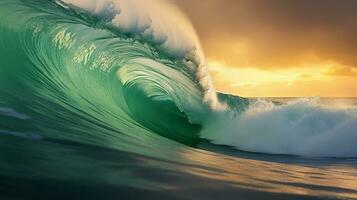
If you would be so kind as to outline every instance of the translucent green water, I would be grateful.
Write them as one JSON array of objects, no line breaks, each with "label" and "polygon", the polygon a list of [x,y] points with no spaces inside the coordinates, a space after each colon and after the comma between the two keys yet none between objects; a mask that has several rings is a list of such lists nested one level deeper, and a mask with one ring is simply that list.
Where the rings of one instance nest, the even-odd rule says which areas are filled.
[{"label": "translucent green water", "polygon": [[[0,199],[214,199],[220,198],[229,199],[262,199],[266,198],[283,199],[356,198],[357,192],[349,186],[356,183],[356,160],[318,160],[301,159],[287,156],[269,156],[238,152],[226,147],[214,146],[200,139],[204,120],[214,112],[204,100],[205,90],[197,76],[198,64],[193,56],[182,56],[169,53],[157,42],[123,30],[110,24],[106,18],[72,6],[68,7],[50,0],[0,0]],[[235,115],[243,113],[249,105],[248,99],[227,95],[219,94],[218,98],[234,111]],[[338,186],[333,182],[334,178],[339,180]]]}]

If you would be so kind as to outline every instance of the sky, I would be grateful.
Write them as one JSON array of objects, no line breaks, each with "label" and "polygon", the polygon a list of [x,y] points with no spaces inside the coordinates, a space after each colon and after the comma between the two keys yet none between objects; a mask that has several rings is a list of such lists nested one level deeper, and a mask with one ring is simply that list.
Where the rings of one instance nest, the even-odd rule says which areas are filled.
[{"label": "sky", "polygon": [[296,97],[311,96],[334,97],[357,97],[357,1],[350,0],[218,0],[171,0],[179,6],[192,22],[201,41],[207,60],[207,64],[217,91],[249,97]]}]

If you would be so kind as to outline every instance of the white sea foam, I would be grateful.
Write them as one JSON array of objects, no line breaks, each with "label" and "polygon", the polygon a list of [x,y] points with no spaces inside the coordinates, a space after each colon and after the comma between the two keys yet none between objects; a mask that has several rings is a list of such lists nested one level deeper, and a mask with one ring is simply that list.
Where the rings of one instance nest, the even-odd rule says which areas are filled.
[{"label": "white sea foam", "polygon": [[234,115],[230,111],[216,112],[213,117],[208,120],[201,135],[217,144],[229,145],[241,150],[256,152],[276,154],[289,154],[306,156],[339,157],[357,157],[357,151],[356,145],[357,141],[357,108],[350,106],[339,107],[321,104],[320,99],[299,99],[280,106],[266,100],[259,100],[252,104],[247,111],[240,115]]},{"label": "white sea foam", "polygon": [[203,100],[210,104],[215,111],[207,120],[203,120],[204,129],[201,133],[202,137],[209,139],[218,144],[230,145],[242,150],[257,152],[280,154],[289,154],[309,156],[357,157],[357,151],[355,145],[357,141],[357,108],[333,105],[322,105],[317,99],[302,99],[278,106],[269,101],[261,100],[255,102],[242,114],[233,113],[228,107],[217,101],[216,94],[207,70],[198,38],[191,24],[178,8],[163,0],[63,0],[64,3],[76,6],[98,15],[106,22],[118,27],[122,31],[139,36],[155,43],[172,55],[187,59],[187,67],[193,71],[204,92]]},{"label": "white sea foam", "polygon": [[[139,34],[158,43],[162,43],[163,47],[170,51],[174,54],[184,56],[190,51],[195,50],[195,54],[202,54],[200,44],[197,36],[189,20],[181,12],[178,8],[166,1],[160,0],[63,0],[64,3],[73,5],[94,13],[101,16],[111,16],[111,23],[117,26],[122,30],[131,33]],[[202,60],[204,55],[199,55]]]},{"label": "white sea foam", "polygon": [[157,44],[166,51],[175,56],[187,59],[187,67],[193,64],[192,72],[195,73],[198,81],[202,87],[204,101],[212,107],[217,107],[218,103],[215,91],[209,74],[206,67],[206,63],[200,43],[196,33],[191,23],[178,8],[168,1],[162,0],[62,0],[65,4],[73,5],[103,17],[107,21],[118,27],[122,31],[134,34],[144,38]]}]

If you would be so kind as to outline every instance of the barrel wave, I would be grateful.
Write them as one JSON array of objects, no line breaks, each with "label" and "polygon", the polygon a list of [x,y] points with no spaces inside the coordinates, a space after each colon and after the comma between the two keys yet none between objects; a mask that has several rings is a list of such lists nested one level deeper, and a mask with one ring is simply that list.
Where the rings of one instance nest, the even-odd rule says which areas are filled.
[{"label": "barrel wave", "polygon": [[[357,198],[357,191],[350,188],[354,183],[357,152],[357,108],[346,104],[342,106],[321,104],[320,99],[300,99],[283,103],[265,99],[256,99],[218,93],[214,89],[199,41],[190,23],[178,9],[162,0],[0,0],[0,199],[191,199],[216,199],[222,196],[232,199],[306,199],[328,199],[332,196],[341,199]],[[291,155],[304,156],[300,160]]]},{"label": "barrel wave", "polygon": [[354,143],[357,139],[356,132],[357,112],[355,108],[332,109],[315,104],[315,100],[301,100],[292,103],[284,104],[263,100],[247,99],[235,96],[216,93],[206,68],[204,57],[197,38],[192,28],[176,10],[168,5],[164,9],[175,17],[158,15],[152,8],[153,1],[84,1],[68,0],[60,1],[38,0],[1,0],[0,5],[0,135],[5,138],[2,143],[6,144],[15,137],[30,140],[50,141],[60,143],[72,143],[117,149],[144,154],[149,154],[166,149],[176,155],[176,148],[197,147],[203,139],[212,143],[231,146],[237,149],[256,152],[313,156],[356,157],[357,153]]},{"label": "barrel wave", "polygon": [[[28,115],[28,126],[24,126],[21,120],[1,131],[5,134],[17,133],[26,135],[29,129],[40,137],[74,140],[81,142],[85,141],[97,144],[109,140],[113,142],[120,137],[140,138],[155,134],[192,146],[196,145],[199,139],[200,123],[193,114],[204,111],[203,101],[204,89],[197,79],[198,62],[193,48],[181,53],[171,52],[164,46],[166,39],[157,39],[152,35],[143,35],[146,28],[139,32],[122,30],[110,22],[119,11],[112,11],[106,6],[98,14],[64,2],[46,1],[31,1],[1,1],[1,73],[1,100],[3,106]],[[72,129],[59,134],[58,125],[61,130]],[[10,116],[0,115],[6,121]],[[92,130],[103,130],[96,132]]]}]

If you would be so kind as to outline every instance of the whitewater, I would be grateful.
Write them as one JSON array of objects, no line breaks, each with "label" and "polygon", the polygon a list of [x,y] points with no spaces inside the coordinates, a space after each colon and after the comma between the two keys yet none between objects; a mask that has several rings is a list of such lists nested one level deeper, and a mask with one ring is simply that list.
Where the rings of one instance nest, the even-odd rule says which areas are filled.
[{"label": "whitewater", "polygon": [[[151,86],[145,85],[146,97],[158,95],[162,98],[171,100],[180,110],[188,115],[188,120],[203,125],[203,130],[199,132],[198,136],[210,140],[216,144],[229,145],[245,151],[279,154],[286,154],[310,156],[351,157],[357,156],[357,151],[354,144],[357,140],[357,108],[331,108],[319,105],[318,99],[303,99],[280,106],[275,106],[273,102],[262,100],[245,104],[239,104],[229,108],[224,100],[219,101],[208,72],[199,40],[191,24],[178,9],[166,2],[162,1],[81,1],[65,0],[65,2],[96,14],[124,32],[134,34],[145,39],[151,38],[152,42],[171,55],[179,59],[186,59],[182,65],[171,71],[160,69],[168,66],[158,66],[151,60],[146,60],[149,70],[142,69],[138,72],[128,72],[124,75],[121,68],[117,73],[122,81],[127,82],[127,79],[140,79],[144,82],[145,78],[157,85]],[[183,78],[172,78],[177,74],[176,70],[185,70],[190,80]],[[151,74],[141,77],[144,71],[153,71],[161,75],[167,75],[168,79]],[[156,94],[155,87],[165,90],[172,90],[167,94]],[[197,96],[198,100],[187,99],[185,93],[189,96]],[[232,100],[244,103],[248,100],[237,98]],[[135,68],[135,64],[131,64],[129,68]],[[193,85],[188,85],[189,81],[193,81]],[[139,103],[134,103],[133,107],[137,107]],[[207,105],[212,109],[205,110]],[[136,100],[126,102],[131,104]],[[161,123],[154,126],[163,126]],[[238,113],[244,110],[243,114]],[[183,86],[178,84],[188,84]],[[196,91],[191,89],[196,87]],[[148,108],[139,108],[143,110]]]},{"label": "whitewater", "polygon": [[[341,104],[325,103],[319,98],[299,98],[287,101],[247,98],[215,92],[199,39],[192,25],[182,12],[169,1],[157,0],[0,0],[0,197],[28,199],[26,194],[42,199],[60,199],[77,196],[84,191],[89,199],[99,199],[105,192],[108,200],[116,197],[131,198],[143,198],[147,195],[157,199],[166,199],[215,198],[208,192],[226,193],[232,200],[240,193],[243,199],[262,199],[268,195],[273,198],[357,198],[357,191],[348,188],[351,183],[356,183],[357,133],[357,106],[345,102]],[[31,183],[36,183],[44,192],[34,189]],[[341,182],[338,187],[331,180],[335,178]],[[181,194],[172,195],[170,191],[175,191]],[[63,191],[62,196],[58,194],[57,190]],[[22,194],[13,191],[20,190]]]}]

